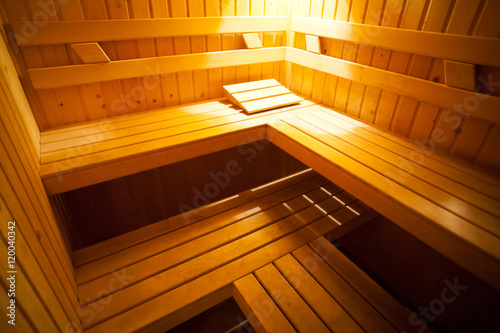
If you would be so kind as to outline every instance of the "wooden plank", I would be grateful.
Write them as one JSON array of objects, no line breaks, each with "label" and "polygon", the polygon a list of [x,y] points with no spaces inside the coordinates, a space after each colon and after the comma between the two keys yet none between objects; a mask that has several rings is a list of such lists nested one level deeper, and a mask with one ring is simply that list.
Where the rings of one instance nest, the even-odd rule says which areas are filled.
[{"label": "wooden plank", "polygon": [[[410,97],[425,102],[453,110],[460,113],[489,121],[496,124],[500,123],[500,117],[496,111],[500,106],[500,98],[445,86],[440,84],[429,81],[411,77],[378,69],[368,66],[356,64],[342,60],[313,54],[308,52],[291,48],[287,48],[285,57],[287,61],[305,66],[331,74],[376,87],[392,92]],[[469,113],[456,105],[456,101],[462,101],[468,98],[481,99],[481,108]]]},{"label": "wooden plank", "polygon": [[[359,325],[349,315],[327,292],[292,255],[289,254],[275,261],[274,264],[279,271],[307,303],[308,305],[328,327],[331,331],[352,332],[363,332]],[[299,249],[293,252],[301,251]],[[308,266],[311,265],[309,260]]]},{"label": "wooden plank", "polygon": [[[410,312],[396,301],[393,297],[377,284],[367,275],[330,243],[324,237],[320,237],[309,244],[310,248],[306,248],[304,252],[297,251],[293,253],[302,259],[298,261],[306,262],[307,258],[311,258],[317,262],[319,266],[328,271],[332,269],[336,272],[336,276],[343,278],[351,288],[346,285],[346,290],[353,288],[362,297],[378,311],[391,323],[396,327],[398,331],[407,330],[413,330],[412,326],[408,319]],[[324,266],[321,262],[323,259],[328,265]],[[343,291],[338,290],[334,291],[340,293]],[[311,274],[315,275],[314,270]],[[349,299],[343,298],[347,301]]]},{"label": "wooden plank", "polygon": [[265,98],[257,100],[245,102],[241,103],[241,106],[249,113],[253,113],[271,109],[277,108],[294,104],[298,103],[303,99],[292,93],[288,94]]},{"label": "wooden plank", "polygon": [[362,24],[301,17],[292,17],[291,30],[303,33],[325,37],[339,39],[367,45],[377,46],[398,51],[470,63],[499,67],[500,61],[495,55],[500,53],[500,42],[497,38],[477,37],[410,30]]},{"label": "wooden plank", "polygon": [[476,70],[474,65],[470,64],[462,63],[452,61],[448,61],[444,60],[445,72],[445,85],[449,86],[472,91],[475,91],[476,81]]},{"label": "wooden plank", "polygon": [[94,261],[125,249],[130,246],[133,246],[200,220],[206,218],[213,216],[259,198],[278,191],[305,180],[308,180],[316,174],[311,168],[280,179],[266,186],[250,189],[230,198],[200,207],[183,215],[179,215],[159,222],[154,223],[128,233],[120,235],[106,241],[89,246],[73,252],[73,258],[75,267]]},{"label": "wooden plank", "polygon": [[280,83],[274,79],[269,79],[265,80],[261,80],[253,81],[242,83],[231,85],[226,85],[224,88],[225,91],[231,94],[239,93],[249,91],[265,88],[271,87],[280,86]]},{"label": "wooden plank", "polygon": [[294,289],[273,265],[269,264],[254,272],[254,274],[259,281],[277,304],[295,328],[300,332],[330,332],[320,319],[311,309]]},{"label": "wooden plank", "polygon": [[336,121],[347,122],[344,128],[354,133],[357,132],[361,136],[384,147],[401,155],[408,159],[425,166],[430,169],[452,179],[456,182],[461,183],[493,198],[498,198],[500,195],[498,188],[500,185],[500,180],[495,175],[487,173],[483,170],[457,160],[447,155],[442,154],[418,143],[412,142],[406,139],[396,136],[372,126],[367,126],[352,118],[339,116],[337,112],[331,112],[327,111],[328,115],[337,119]]},{"label": "wooden plank", "polygon": [[[269,111],[264,114],[246,115],[235,110],[232,115],[202,121],[185,123],[179,126],[135,135],[131,135],[116,139],[102,142],[90,143],[90,145],[71,147],[66,150],[60,150],[43,154],[41,170],[43,180],[47,175],[44,171],[55,172],[54,168],[70,166],[74,172],[77,168],[77,164],[88,167],[90,163],[101,162],[110,162],[114,159],[115,161],[133,156],[138,156],[171,148],[182,142],[186,143],[186,139],[192,143],[196,142],[199,135],[208,130],[212,130],[220,135],[229,133],[224,130],[233,126],[232,132],[239,130],[247,130],[259,126],[264,126],[275,114],[283,112],[298,111],[304,107],[311,106],[310,102],[303,101],[299,104]],[[113,156],[109,154],[109,149],[113,149]],[[72,158],[76,159],[72,161],[68,161]]]},{"label": "wooden plank", "polygon": [[[270,245],[280,243],[281,239],[286,239],[288,234],[295,234],[315,221],[326,215],[323,211],[312,205],[311,207],[297,214],[279,221],[274,224],[210,252],[204,254],[162,273],[158,274],[151,278],[129,286],[123,290],[104,298],[104,302],[111,298],[114,300],[107,305],[106,311],[97,313],[93,321],[84,321],[83,326],[87,329],[105,320],[108,322],[124,311],[133,308],[146,301],[173,289],[186,286],[186,282],[199,278],[204,278],[219,267],[224,268],[233,264],[244,258],[251,256]],[[244,275],[248,274],[247,268],[252,268],[247,266],[237,270]],[[329,223],[328,231],[337,225]],[[82,310],[92,308],[92,304],[82,308]],[[229,275],[230,281],[225,281],[231,283],[235,280]],[[306,240],[310,237],[302,237]],[[271,255],[266,259],[272,259]],[[326,199],[331,201],[335,199]]]},{"label": "wooden plank", "polygon": [[[179,287],[148,302],[135,307],[120,315],[87,330],[92,333],[99,332],[107,332],[120,329],[124,322],[128,322],[128,328],[132,330],[140,329],[146,325],[150,325],[149,328],[158,332],[167,330],[231,296],[231,287],[233,282],[295,249],[307,243],[309,239],[315,240],[317,234],[323,234],[334,229],[336,225],[332,224],[330,219],[326,218],[314,223],[273,243],[259,249],[233,262]],[[183,307],[186,311],[179,312]],[[143,316],[137,316],[140,312]],[[193,290],[198,291],[193,294]]]},{"label": "wooden plank", "polygon": [[[497,198],[484,195],[481,186],[481,182],[476,181],[475,190],[465,186],[460,185],[461,178],[455,180],[455,175],[448,174],[441,169],[435,171],[424,163],[420,164],[413,162],[417,159],[410,159],[403,155],[397,154],[398,147],[388,144],[384,144],[383,140],[377,140],[377,136],[372,138],[376,139],[372,142],[363,136],[364,131],[358,131],[354,128],[347,130],[342,129],[353,125],[344,122],[338,117],[330,117],[325,113],[316,113],[314,116],[318,117],[323,124],[331,124],[330,130],[336,135],[340,137],[349,137],[348,142],[376,156],[378,156],[398,167],[405,165],[404,169],[411,172],[411,174],[434,185],[455,196],[463,199],[499,217],[500,211],[497,207],[498,203]],[[471,176],[462,174],[462,177],[467,177],[471,181]],[[351,135],[358,133],[359,136]],[[489,190],[486,190],[487,195]]]},{"label": "wooden plank", "polygon": [[[146,243],[137,244],[135,247],[125,248],[121,251],[93,262],[89,262],[87,266],[78,266],[76,270],[79,284],[90,281],[98,277],[109,273],[109,267],[121,268],[148,258],[167,250],[222,228],[243,219],[248,218],[281,204],[281,202],[291,200],[302,193],[307,193],[327,183],[322,177],[316,177],[312,179],[307,179],[310,184],[304,181],[278,191],[269,194],[264,199],[260,198],[244,203],[241,205],[206,218],[199,222],[195,225],[187,226],[181,229],[176,228],[169,233],[164,233]],[[257,200],[262,201],[262,205],[256,210]],[[191,216],[188,212],[184,216]]]},{"label": "wooden plank", "polygon": [[[252,326],[258,333],[275,332],[287,333],[296,331],[264,289],[253,275],[248,275],[236,281],[233,283],[233,296]],[[263,306],[265,303],[265,309]]]},{"label": "wooden plank", "polygon": [[244,102],[261,99],[267,97],[277,96],[280,95],[289,94],[291,90],[289,90],[283,86],[278,86],[274,87],[266,88],[256,90],[238,93],[231,94],[235,99],[240,102]]},{"label": "wooden plank", "polygon": [[152,74],[156,75],[194,70],[214,68],[279,61],[284,59],[285,47],[276,47],[251,50],[239,50],[225,51],[157,57],[158,58],[136,59],[115,61],[105,64],[92,64],[33,69],[28,70],[35,89],[47,89],[110,80],[143,77]]},{"label": "wooden plank", "polygon": [[261,48],[263,47],[262,42],[260,39],[260,36],[256,33],[246,33],[242,35],[245,45],[248,49]]},{"label": "wooden plank", "polygon": [[[262,32],[263,31],[286,31],[287,18],[283,16],[267,16],[237,17],[199,17],[159,19],[141,19],[129,20],[125,19],[103,20],[94,20],[86,22],[47,22],[33,38],[18,40],[20,46],[46,45],[80,43],[102,41],[134,40],[138,39],[185,36],[199,36],[215,34]],[[23,34],[24,22],[11,22],[13,31],[21,37]]]},{"label": "wooden plank", "polygon": [[[325,208],[328,203],[322,202],[330,198],[325,192],[320,189],[311,190],[311,196],[316,200],[309,200],[301,196],[286,200],[284,204],[280,204],[258,211],[254,214],[238,219],[227,219],[223,222],[219,220],[224,217],[214,216],[211,220],[212,225],[208,227],[205,222],[199,222],[189,227],[178,230],[175,235],[179,240],[174,238],[174,234],[162,236],[162,239],[175,239],[170,246],[163,245],[159,247],[155,246],[159,242],[151,241],[137,247],[131,248],[125,251],[130,257],[125,258],[125,253],[121,253],[108,258],[79,267],[76,272],[79,285],[79,294],[82,305],[95,301],[99,297],[114,293],[124,287],[119,285],[109,286],[109,280],[113,278],[109,270],[125,270],[131,278],[126,281],[130,284],[139,283],[164,271],[185,263],[211,251],[215,251],[234,242],[243,241],[246,236],[255,233],[267,235],[266,229],[278,221],[294,215],[300,216],[310,210],[311,205],[318,204]],[[329,204],[330,209],[325,211],[328,212],[343,207],[340,203],[335,206]],[[156,252],[154,256],[148,257],[143,249],[146,245],[151,246],[146,250],[150,254]],[[125,267],[120,267],[119,264],[124,264],[123,258],[128,260],[129,264]],[[104,269],[104,263],[113,263],[110,267]],[[107,292],[96,294],[96,290],[103,290]],[[259,200],[265,203],[266,197]],[[303,193],[308,197],[309,192]]]},{"label": "wooden plank", "polygon": [[[266,135],[270,141],[313,168],[343,188],[349,188],[351,193],[406,230],[480,277],[486,282],[498,287],[497,280],[490,278],[499,274],[500,268],[498,261],[500,253],[494,253],[499,247],[497,238],[464,221],[460,222],[452,222],[456,215],[444,216],[449,214],[445,210],[440,212],[423,209],[422,198],[411,194],[404,188],[388,186],[386,179],[381,178],[379,186],[384,187],[383,191],[376,190],[377,174],[372,174],[367,170],[356,172],[357,163],[338,154],[304,134],[281,123],[271,124]],[[405,203],[402,207],[398,202],[404,198]],[[457,223],[461,224],[459,229],[453,227]],[[394,189],[395,197],[389,196]],[[419,207],[418,212],[411,207]],[[439,228],[435,223],[442,224]],[[448,227],[442,225],[449,223]],[[275,126],[279,130],[273,130]],[[429,224],[432,220],[433,226]]]},{"label": "wooden plank", "polygon": [[110,62],[110,60],[106,53],[101,48],[98,43],[95,42],[91,43],[86,43],[70,44],[71,48],[75,51],[85,64],[93,63],[97,63]]}]

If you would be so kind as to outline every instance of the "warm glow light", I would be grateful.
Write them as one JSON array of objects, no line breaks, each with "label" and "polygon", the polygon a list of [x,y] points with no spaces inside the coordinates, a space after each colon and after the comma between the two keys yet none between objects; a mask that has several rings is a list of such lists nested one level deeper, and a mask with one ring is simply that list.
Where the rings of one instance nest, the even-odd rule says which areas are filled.
[{"label": "warm glow light", "polygon": [[309,168],[291,175],[281,178],[277,180],[273,181],[261,186],[255,188],[250,191],[256,191],[267,187],[281,182],[296,176],[310,171],[311,170],[313,169]]}]

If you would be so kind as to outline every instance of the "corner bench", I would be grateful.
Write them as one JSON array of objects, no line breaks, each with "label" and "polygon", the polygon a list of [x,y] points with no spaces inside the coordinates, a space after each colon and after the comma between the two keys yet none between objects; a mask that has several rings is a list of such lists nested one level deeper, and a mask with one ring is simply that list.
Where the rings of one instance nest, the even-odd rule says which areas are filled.
[{"label": "corner bench", "polygon": [[[300,104],[251,115],[247,115],[224,99],[220,99],[117,117],[44,131],[41,138],[42,161],[41,176],[49,194],[58,193],[142,171],[261,139],[266,139],[306,164],[322,175],[401,227],[500,291],[500,178],[470,165],[434,151],[430,148],[364,123],[356,119],[310,100],[303,100]],[[125,236],[109,243],[123,244],[130,248],[140,243],[134,240],[135,236]],[[134,231],[133,235],[144,236],[147,229]],[[172,219],[172,226],[180,228],[183,223]],[[169,230],[168,226],[157,230]]]},{"label": "corner bench", "polygon": [[225,99],[217,99],[112,117],[101,120],[89,121],[73,125],[67,125],[42,131],[41,136],[41,162],[40,175],[48,195],[57,194],[184,160],[240,145],[249,142],[265,139],[266,124],[279,114],[286,112],[298,112],[316,103],[304,100],[298,104],[261,113],[249,115]]},{"label": "corner bench", "polygon": [[233,296],[245,314],[254,329],[258,332],[398,332],[428,331],[425,323],[413,317],[409,311],[400,304],[330,243],[323,236],[315,240],[234,282],[233,287]]},{"label": "corner bench", "polygon": [[[374,211],[318,174],[309,169],[265,186],[247,191],[229,200],[224,200],[146,227],[75,252],[76,273],[80,303],[79,313],[86,332],[145,331],[164,331],[175,326],[232,296],[232,283],[237,280],[314,240],[322,234],[337,238],[364,223],[379,216]],[[134,238],[132,244],[126,241]]]}]

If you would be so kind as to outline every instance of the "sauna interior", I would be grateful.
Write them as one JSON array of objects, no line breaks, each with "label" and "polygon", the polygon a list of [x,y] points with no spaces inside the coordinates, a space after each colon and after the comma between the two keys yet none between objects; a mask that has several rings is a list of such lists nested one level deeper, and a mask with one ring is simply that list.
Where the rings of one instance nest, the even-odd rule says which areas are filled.
[{"label": "sauna interior", "polygon": [[[500,0],[2,0],[0,146],[1,332],[439,332],[500,332],[500,19]],[[270,109],[248,114],[242,108],[251,105]],[[301,101],[284,106],[284,92]],[[239,106],[232,101],[236,98],[247,98]],[[228,96],[228,86],[240,89]]]}]

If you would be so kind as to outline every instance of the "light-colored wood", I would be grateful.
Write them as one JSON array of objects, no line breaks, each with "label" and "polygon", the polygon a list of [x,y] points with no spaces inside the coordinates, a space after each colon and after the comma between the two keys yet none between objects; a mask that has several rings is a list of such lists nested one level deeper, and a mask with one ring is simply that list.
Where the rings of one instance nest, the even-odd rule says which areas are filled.
[{"label": "light-colored wood", "polygon": [[[331,74],[400,94],[446,108],[450,109],[468,116],[468,115],[491,122],[496,124],[500,123],[500,117],[496,111],[500,106],[500,98],[498,97],[466,91],[460,89],[449,87],[429,81],[411,77],[345,61],[320,55],[316,55],[308,52],[292,48],[287,48],[285,59],[290,62],[306,66]],[[460,104],[457,108],[457,101],[463,101],[468,98],[481,99],[481,108],[469,112],[462,108]]]},{"label": "light-colored wood", "polygon": [[248,113],[253,113],[281,107],[296,104],[303,100],[299,97],[292,93],[284,94],[284,95],[268,97],[257,100],[250,101],[241,103],[242,108]]},{"label": "light-colored wood", "polygon": [[156,75],[186,71],[252,64],[259,63],[280,61],[284,59],[285,48],[280,47],[249,50],[240,50],[176,55],[151,58],[115,61],[105,64],[93,64],[46,68],[30,69],[29,72],[35,89],[46,89],[111,80],[144,77],[151,75]]},{"label": "light-colored wood", "polygon": [[[432,208],[422,208],[430,203],[427,200],[391,182],[385,177],[377,173],[373,173],[369,167],[358,170],[357,162],[348,158],[344,155],[311,138],[307,134],[287,125],[281,123],[271,126],[268,130],[268,139],[281,148],[288,151],[308,165],[312,167],[343,188],[349,188],[353,194],[423,241],[456,261],[495,287],[498,283],[490,277],[496,275],[495,270],[499,271],[498,259],[500,254],[496,253],[500,239],[476,227],[445,210]],[[399,206],[396,202],[400,200],[406,202],[405,207]],[[379,185],[375,185],[379,176],[381,176]],[[477,261],[487,261],[479,266]],[[394,191],[393,200],[388,196]],[[278,130],[271,130],[275,125]],[[411,207],[419,207],[412,211]],[[434,227],[429,224],[431,220]],[[357,179],[353,178],[354,173]]]},{"label": "light-colored wood", "polygon": [[253,88],[249,83],[241,83],[227,86],[223,86],[229,100],[243,109],[249,114],[262,111],[298,103],[303,99],[295,95],[283,86],[279,85],[269,88],[265,88],[270,85],[278,84],[277,80],[271,79],[267,80],[255,81]]},{"label": "light-colored wood", "polygon": [[449,86],[472,91],[475,91],[476,83],[476,72],[475,65],[444,60],[445,70],[445,83]]},{"label": "light-colored wood", "polygon": [[[8,329],[33,331],[73,331],[82,330],[76,310],[77,301],[74,274],[64,236],[58,228],[48,199],[39,178],[39,130],[34,124],[34,118],[30,111],[30,107],[21,87],[15,65],[10,57],[5,35],[3,29],[0,38],[0,60],[2,64],[0,71],[0,157],[0,215],[3,222],[1,227],[3,239],[0,243],[3,252],[7,254],[7,247],[13,245],[16,253],[14,268],[8,267],[6,258],[1,265],[2,289],[7,300],[7,271],[17,271],[15,296],[16,306],[16,326],[9,327],[7,316],[1,326]],[[16,221],[15,228],[7,222]],[[6,24],[2,15],[2,26]]]},{"label": "light-colored wood", "polygon": [[233,296],[254,329],[259,333],[272,332],[280,332],[285,333],[292,332],[296,332],[293,327],[257,280],[252,274],[247,276],[234,282],[233,287]]},{"label": "light-colored wood", "polygon": [[241,193],[222,202],[218,202],[202,206],[193,211],[188,214],[180,215],[161,221],[113,238],[105,242],[98,243],[73,252],[73,258],[76,268],[83,265],[123,250],[130,246],[132,246],[173,231],[179,228],[198,221],[235,208],[247,202],[252,201],[276,191],[279,191],[295,183],[310,179],[315,173],[310,169],[295,174],[281,179],[266,186],[261,186]]},{"label": "light-colored wood", "polygon": [[[376,283],[358,267],[323,237],[322,236],[309,244],[313,251],[308,248],[304,247],[293,253],[300,257],[300,261],[305,264],[307,259],[311,257],[319,263],[323,260],[342,278],[353,288],[375,309],[400,331],[405,330],[412,330],[412,324],[407,320],[410,314],[408,310],[400,305],[394,298]],[[311,275],[315,275],[315,271],[311,271]],[[300,253],[304,249],[305,251]],[[422,324],[418,324],[424,327]]]},{"label": "light-colored wood", "polygon": [[[287,29],[287,18],[282,16],[263,16],[259,17],[219,17],[187,18],[151,19],[119,20],[95,20],[87,22],[47,22],[43,28],[32,38],[18,38],[19,45],[24,46],[79,43],[84,42],[130,40],[150,38],[205,35],[235,33],[243,33],[267,31],[283,31]],[[23,36],[23,30],[24,22],[12,22],[12,30],[19,36]]]},{"label": "light-colored wood", "polygon": [[272,264],[268,264],[253,273],[256,277],[293,325],[299,332],[330,332],[329,330],[301,297]]},{"label": "light-colored wood", "polygon": [[[302,193],[306,194],[327,182],[320,177],[309,180],[310,184],[302,182],[274,193],[270,193],[264,198],[258,201],[263,203],[258,209],[254,208],[259,203],[255,201],[247,202],[243,205],[214,215],[192,226],[187,226],[179,230],[173,229],[163,235],[158,236],[144,244],[139,244],[132,248],[127,248],[98,260],[93,261],[87,265],[77,267],[76,272],[78,285],[82,285],[91,281],[94,285],[98,283],[93,280],[109,273],[111,267],[117,270],[143,260],[147,261],[139,265],[137,270],[139,275],[133,274],[141,281],[148,272],[140,272],[142,266],[152,270],[161,266],[147,264],[155,254],[160,260],[164,256],[169,260],[177,260],[185,255],[181,252],[176,256],[162,253],[209,233],[215,232],[227,234],[219,240],[243,237],[244,233],[237,237],[239,230],[232,228],[223,229],[234,223],[237,227],[240,220],[248,220],[247,226],[242,225],[242,227],[252,227],[252,224],[274,222],[265,219],[276,216],[284,218],[291,213],[283,210],[286,206],[279,205],[284,202],[298,211],[306,208],[304,198],[296,200],[293,199]],[[315,203],[328,197],[326,195],[318,198]],[[233,229],[234,235],[226,233]],[[218,237],[210,237],[216,241]],[[84,287],[88,290],[94,288]],[[264,216],[269,213],[268,217]]]},{"label": "light-colored wood", "polygon": [[[84,326],[90,331],[97,331],[111,327],[123,327],[122,319],[145,307],[153,306],[155,319],[149,315],[138,320],[127,321],[127,326],[134,325],[135,329],[157,323],[161,329],[167,329],[211,306],[230,296],[232,283],[238,279],[271,262],[308,241],[314,240],[319,235],[359,219],[370,220],[374,215],[348,216],[343,213],[357,200],[346,195],[334,186],[327,186],[328,191],[324,191],[325,179],[315,183],[304,179],[299,183],[288,183],[288,188],[296,187],[295,192],[289,194],[291,199],[285,206],[280,203],[281,194],[277,192],[270,193],[278,205],[266,210],[270,215],[258,214],[250,219],[272,219],[272,223],[226,244],[224,239],[209,230],[204,231],[205,237],[197,237],[183,244],[184,250],[199,251],[198,246],[211,241],[219,243],[219,247],[208,252],[201,252],[197,256],[141,282],[134,283],[128,280],[135,278],[128,266],[120,270],[126,274],[128,281],[124,289],[95,303],[111,300],[102,312],[96,313],[95,318],[82,317]],[[232,215],[236,220],[234,225],[245,228],[249,221],[245,216],[231,212],[223,213],[217,218],[222,222],[227,219],[223,215]],[[166,297],[173,297],[177,301],[162,303],[173,305],[169,310],[152,304]],[[267,200],[263,197],[241,209],[252,216],[252,207],[258,207]],[[220,229],[219,233],[226,232],[232,236],[231,227]],[[92,303],[82,308],[82,313],[93,308]],[[331,218],[324,218],[328,213],[339,222],[331,223]],[[139,246],[146,250],[150,240]],[[192,224],[192,229],[196,230],[196,225],[205,220]],[[217,220],[216,214],[207,226]],[[155,269],[159,266],[155,264],[146,269]],[[278,210],[283,211],[277,215],[271,212]],[[159,298],[151,298],[156,293]],[[182,233],[183,228],[177,231]]]},{"label": "light-colored wood", "polygon": [[260,41],[260,36],[256,33],[246,33],[242,35],[245,45],[248,49],[262,48],[263,46],[261,39]]},{"label": "light-colored wood", "polygon": [[405,52],[471,63],[498,67],[500,64],[497,55],[500,51],[500,43],[497,38],[477,37],[410,30],[378,26],[301,17],[292,17],[291,30],[302,33],[343,40]]},{"label": "light-colored wood", "polygon": [[[307,303],[308,305],[328,327],[331,331],[356,332],[361,332],[363,331],[357,323],[349,315],[335,299],[329,295],[327,291],[318,283],[293,256],[289,254],[273,262],[276,267],[286,279]],[[308,259],[313,261],[313,258]]]},{"label": "light-colored wood", "polygon": [[305,36],[306,40],[306,50],[313,53],[320,54],[322,53],[321,50],[320,40],[318,36],[307,35]]},{"label": "light-colored wood", "polygon": [[98,43],[95,42],[91,43],[85,43],[71,44],[71,48],[76,52],[83,62],[87,64],[96,63],[101,63],[110,62],[110,60],[106,53],[102,49]]}]

